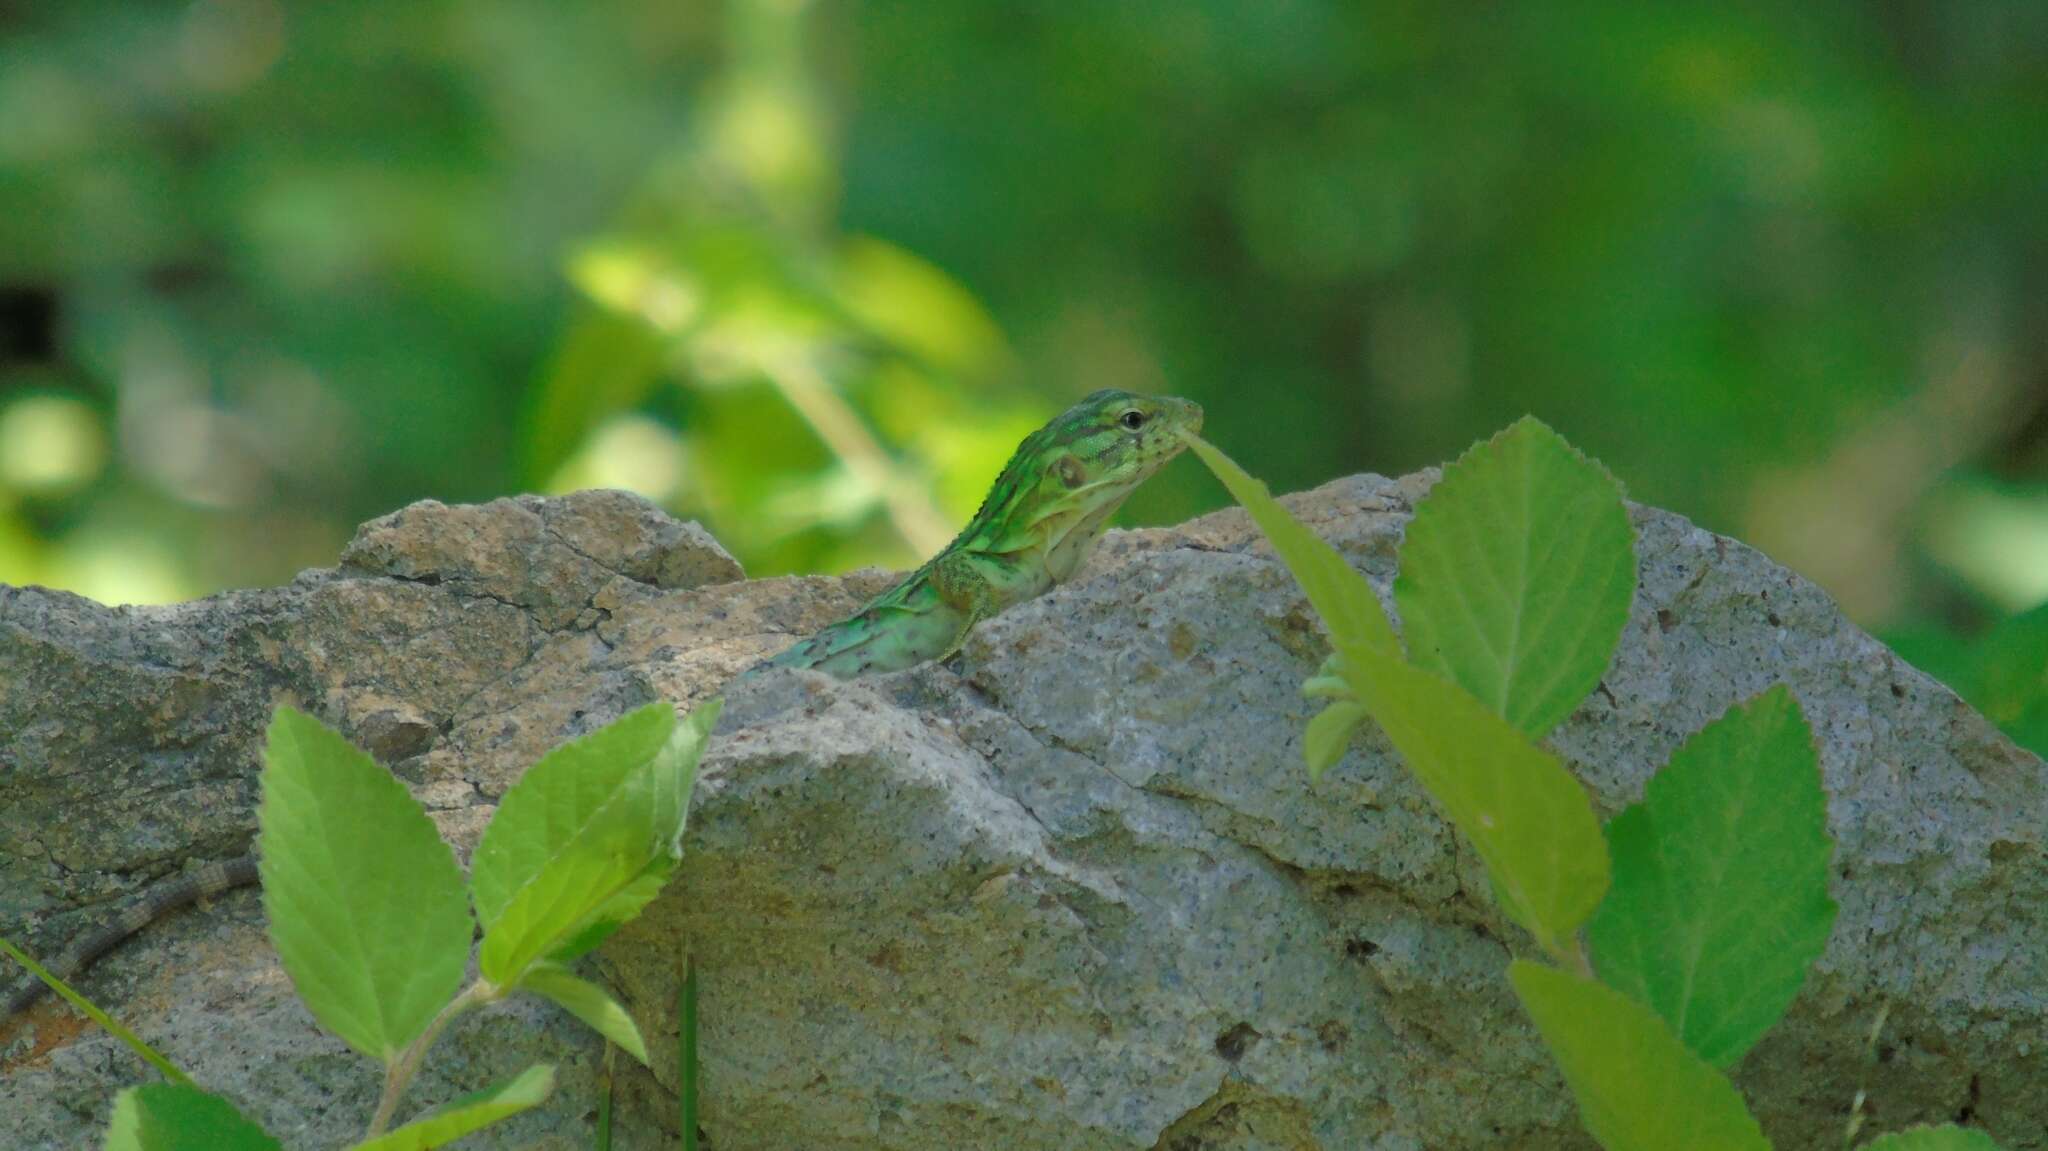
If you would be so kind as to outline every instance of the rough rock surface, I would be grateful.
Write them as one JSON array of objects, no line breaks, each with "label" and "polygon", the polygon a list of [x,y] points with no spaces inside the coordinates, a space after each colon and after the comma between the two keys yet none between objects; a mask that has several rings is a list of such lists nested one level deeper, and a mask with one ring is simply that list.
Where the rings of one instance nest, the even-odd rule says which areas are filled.
[{"label": "rough rock surface", "polygon": [[[703,1128],[718,1151],[860,1148],[1223,1149],[1585,1147],[1568,1098],[1502,977],[1527,941],[1489,906],[1480,869],[1374,733],[1316,787],[1300,768],[1301,682],[1324,652],[1314,617],[1242,514],[1228,511],[1174,529],[1113,534],[1082,579],[982,626],[953,664],[851,683],[781,672],[737,688],[703,773],[682,877],[593,964],[628,998],[656,1050],[656,1074],[621,1071],[620,1146],[668,1145],[676,968],[689,953],[702,973]],[[587,493],[466,508],[419,505],[365,526],[337,569],[175,608],[114,610],[45,590],[0,590],[0,927],[52,951],[114,899],[193,860],[238,854],[250,839],[259,731],[277,701],[310,707],[393,766],[464,852],[518,771],[549,746],[653,697],[699,703],[736,671],[882,587],[882,573],[750,583],[708,537],[625,495]],[[1876,1129],[1964,1117],[2018,1150],[2048,1148],[2048,767],[1841,618],[1821,592],[1757,554],[1656,510],[1638,510],[1642,585],[1621,651],[1603,686],[1553,738],[1611,813],[1692,729],[1776,681],[1791,685],[1821,739],[1842,912],[1828,950],[1787,1020],[1740,1064],[1736,1077],[1780,1148],[1834,1145],[1859,1086]],[[360,1129],[376,1092],[375,1070],[313,1027],[269,954],[252,892],[161,923],[92,971],[83,986],[297,1147],[336,1147]],[[546,1058],[564,1071],[556,1099],[475,1146],[589,1147],[600,1047],[553,1009],[527,1003],[491,1009],[444,1039],[415,1099],[441,1100]],[[144,1076],[123,1050],[49,1003],[0,1030],[0,1146],[89,1147],[116,1087]],[[1351,477],[1289,503],[1385,588],[1418,478]]]}]

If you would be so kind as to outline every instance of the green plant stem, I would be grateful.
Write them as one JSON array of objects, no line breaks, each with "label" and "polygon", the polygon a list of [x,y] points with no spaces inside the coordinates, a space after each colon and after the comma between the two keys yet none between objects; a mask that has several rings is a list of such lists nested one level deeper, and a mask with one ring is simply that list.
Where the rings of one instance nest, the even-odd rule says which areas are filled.
[{"label": "green plant stem", "polygon": [[501,995],[501,989],[485,980],[479,979],[448,1003],[435,1017],[417,1039],[410,1044],[388,1065],[383,1091],[377,1110],[365,1135],[366,1140],[383,1135],[389,1126],[404,1092],[417,1072],[426,1052],[450,1023],[463,1012],[493,1001]]},{"label": "green plant stem", "polygon": [[1582,939],[1574,937],[1571,943],[1571,948],[1565,957],[1568,967],[1587,980],[1594,980],[1598,978]]},{"label": "green plant stem", "polygon": [[1593,981],[1598,979],[1583,941],[1576,934],[1561,940],[1538,934],[1536,939],[1539,949],[1559,968]]}]

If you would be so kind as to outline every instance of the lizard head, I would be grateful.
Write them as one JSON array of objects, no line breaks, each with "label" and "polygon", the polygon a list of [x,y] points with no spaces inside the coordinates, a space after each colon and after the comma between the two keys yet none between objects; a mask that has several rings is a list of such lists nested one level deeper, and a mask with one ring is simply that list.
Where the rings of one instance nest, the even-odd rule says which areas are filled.
[{"label": "lizard head", "polygon": [[1013,464],[1019,497],[1004,527],[1026,532],[1060,560],[1050,561],[1056,579],[1083,560],[1106,520],[1137,486],[1187,447],[1181,433],[1199,431],[1203,410],[1191,401],[1172,397],[1155,397],[1117,390],[1102,390],[1088,395],[1025,442]]},{"label": "lizard head", "polygon": [[1187,447],[1181,432],[1199,432],[1203,411],[1196,403],[1175,397],[1155,397],[1119,390],[1101,390],[1088,395],[1048,426],[1042,466],[1068,489],[1118,500]]},{"label": "lizard head", "polygon": [[1182,434],[1200,429],[1202,409],[1191,401],[1112,390],[1094,392],[1024,440],[960,540],[991,550],[1012,551],[1028,547],[1041,548],[1056,579],[1079,563],[1110,514],[1137,486],[1186,447]]}]

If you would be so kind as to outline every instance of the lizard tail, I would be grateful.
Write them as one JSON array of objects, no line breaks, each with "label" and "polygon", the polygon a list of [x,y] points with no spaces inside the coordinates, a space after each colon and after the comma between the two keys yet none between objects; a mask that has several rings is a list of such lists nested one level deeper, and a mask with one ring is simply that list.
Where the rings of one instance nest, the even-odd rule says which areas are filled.
[{"label": "lizard tail", "polygon": [[[163,915],[192,903],[259,881],[256,855],[252,854],[213,863],[160,884],[129,904],[115,919],[75,941],[72,946],[45,966],[57,977],[67,981],[98,958]],[[0,1005],[0,1023],[31,1007],[48,989],[40,979],[30,978]]]}]

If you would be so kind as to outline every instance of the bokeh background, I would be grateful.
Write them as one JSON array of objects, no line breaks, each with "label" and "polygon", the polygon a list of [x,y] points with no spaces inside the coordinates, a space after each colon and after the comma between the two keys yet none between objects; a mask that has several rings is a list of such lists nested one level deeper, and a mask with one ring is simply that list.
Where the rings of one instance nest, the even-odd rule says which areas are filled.
[{"label": "bokeh background", "polygon": [[[423,496],[461,502],[521,491],[624,485],[705,522],[757,575],[915,562],[964,520],[1020,435],[1077,396],[1102,385],[1181,393],[1206,405],[1211,437],[1281,489],[1440,462],[1524,412],[1539,414],[1619,474],[1633,494],[1753,543],[1829,588],[1852,614],[2036,743],[2048,742],[2048,611],[2048,510],[2048,4],[1992,0],[1524,5],[1403,0],[985,0],[950,5],[848,0],[195,0],[0,0],[0,581],[60,586],[113,603],[171,601],[329,563],[357,522]],[[1223,493],[1194,465],[1176,465],[1131,500],[1124,522],[1168,522],[1220,505]]]}]

